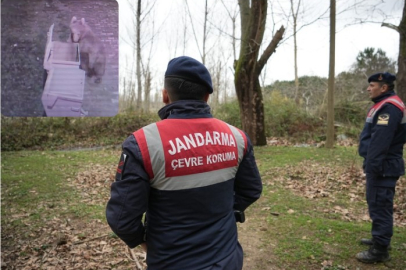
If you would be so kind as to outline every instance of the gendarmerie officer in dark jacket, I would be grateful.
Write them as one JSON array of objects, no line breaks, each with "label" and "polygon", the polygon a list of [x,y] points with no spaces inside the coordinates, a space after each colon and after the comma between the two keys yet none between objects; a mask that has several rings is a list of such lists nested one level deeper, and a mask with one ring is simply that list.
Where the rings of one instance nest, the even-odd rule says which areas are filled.
[{"label": "gendarmerie officer in dark jacket", "polygon": [[[163,100],[166,105],[158,113],[162,121],[151,124],[133,133],[124,143],[115,181],[111,187],[111,197],[108,203],[106,213],[108,223],[114,232],[131,248],[141,245],[147,252],[148,270],[164,269],[169,270],[215,270],[242,270],[243,256],[242,249],[238,241],[236,221],[244,222],[243,211],[260,197],[262,189],[262,183],[253,153],[253,147],[247,135],[239,129],[212,117],[207,101],[209,96],[213,91],[210,74],[204,65],[192,58],[183,56],[170,60],[165,75],[165,84],[163,92]],[[144,212],[147,220],[142,223]]]},{"label": "gendarmerie officer in dark jacket", "polygon": [[393,232],[393,202],[396,183],[400,176],[405,174],[405,167],[403,157],[403,148],[406,141],[406,124],[405,105],[398,96],[394,93],[394,82],[397,78],[388,72],[371,75],[368,80],[369,86],[367,89],[370,97],[375,104],[369,110],[364,128],[360,136],[359,149],[359,153],[364,159],[364,171],[366,174],[366,198],[370,217],[372,221],[371,239],[361,239],[361,243],[372,246],[368,250],[358,253],[356,257],[359,261],[367,263],[383,262],[390,259],[388,250]]}]

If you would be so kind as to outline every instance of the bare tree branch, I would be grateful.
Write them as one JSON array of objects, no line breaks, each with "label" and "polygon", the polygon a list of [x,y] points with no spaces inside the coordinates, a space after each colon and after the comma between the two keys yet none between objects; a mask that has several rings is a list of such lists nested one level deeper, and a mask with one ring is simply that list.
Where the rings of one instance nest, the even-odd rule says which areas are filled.
[{"label": "bare tree branch", "polygon": [[387,27],[394,30],[398,32],[400,32],[399,27],[395,25],[388,23],[383,22],[381,25],[383,27]]},{"label": "bare tree branch", "polygon": [[[225,5],[223,0],[221,0],[221,2],[226,10],[232,22],[232,32],[231,39],[232,37],[232,41],[233,55],[235,60],[236,58],[236,32],[235,34],[236,26],[236,19],[238,15],[238,12],[236,8],[234,14],[231,14],[231,13]],[[226,34],[229,36],[231,35]]]},{"label": "bare tree branch", "polygon": [[145,16],[141,17],[141,22],[145,21],[143,20],[146,19],[153,9],[156,3],[156,0],[153,1],[153,2],[150,0],[147,3],[152,5],[148,5],[146,8],[147,10],[142,13]]},{"label": "bare tree branch", "polygon": [[268,45],[267,47],[262,54],[258,62],[257,69],[258,74],[259,74],[270,57],[275,51],[276,48],[279,42],[282,40],[285,29],[284,26],[281,26],[277,32],[276,32],[271,41]]},{"label": "bare tree branch", "polygon": [[185,0],[185,2],[188,12],[187,12],[189,16],[191,25],[192,26],[192,30],[196,44],[201,58],[203,58],[203,57],[202,53],[200,49],[198,40],[195,30],[192,17],[191,18],[191,14],[189,6],[187,0]]}]

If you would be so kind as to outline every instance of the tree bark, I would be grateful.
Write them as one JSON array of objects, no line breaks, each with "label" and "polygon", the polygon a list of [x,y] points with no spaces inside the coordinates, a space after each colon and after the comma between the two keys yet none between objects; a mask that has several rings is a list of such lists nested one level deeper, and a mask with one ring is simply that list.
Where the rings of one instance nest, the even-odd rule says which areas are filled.
[{"label": "tree bark", "polygon": [[204,21],[203,34],[202,57],[202,62],[204,66],[206,63],[206,48],[207,32],[207,19],[208,11],[207,4],[207,0],[205,2],[205,10]]},{"label": "tree bark", "polygon": [[335,77],[335,43],[336,21],[336,5],[335,0],[330,0],[330,44],[329,67],[328,89],[327,118],[327,131],[326,148],[334,148],[334,99]]},{"label": "tree bark", "polygon": [[144,89],[144,93],[145,95],[143,104],[144,110],[144,112],[148,113],[149,112],[150,102],[151,80],[152,82],[151,73],[149,70],[149,67],[147,67],[147,69],[145,73]]},{"label": "tree bark", "polygon": [[402,18],[399,26],[387,23],[382,23],[381,27],[387,27],[396,31],[399,33],[399,47],[398,64],[397,81],[396,79],[397,84],[396,91],[399,97],[406,103],[406,1],[403,8]]},{"label": "tree bark", "polygon": [[397,84],[396,91],[399,97],[405,102],[406,102],[406,2],[405,2],[403,10],[402,19],[398,27],[398,31],[400,36],[399,45],[398,67],[397,78]]},{"label": "tree bark", "polygon": [[258,60],[260,46],[262,42],[265,29],[267,10],[267,0],[256,0],[252,1],[238,0],[240,8],[241,20],[241,45],[239,58],[235,63],[235,87],[240,109],[240,116],[242,124],[242,129],[247,132],[254,145],[266,145],[264,113],[264,109],[262,92],[259,81],[259,76],[268,59],[272,55],[283,36],[284,30],[283,26],[277,31],[273,38],[264,51],[259,60]]},{"label": "tree bark", "polygon": [[142,92],[141,71],[141,50],[140,41],[141,21],[141,0],[138,0],[137,4],[136,25],[136,36],[137,34],[136,41],[136,56],[137,54],[136,62],[136,66],[137,86],[137,98],[136,109],[141,109],[142,97]]}]

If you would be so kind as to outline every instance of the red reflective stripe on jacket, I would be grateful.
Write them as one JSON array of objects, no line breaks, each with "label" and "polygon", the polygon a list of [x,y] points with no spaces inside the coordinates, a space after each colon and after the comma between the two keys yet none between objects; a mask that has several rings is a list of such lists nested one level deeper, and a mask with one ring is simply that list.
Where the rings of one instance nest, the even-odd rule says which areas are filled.
[{"label": "red reflective stripe on jacket", "polygon": [[153,173],[151,160],[147,144],[145,134],[143,128],[139,130],[134,132],[133,134],[139,146],[143,160],[144,166],[147,173],[150,179],[154,179],[154,173]]},{"label": "red reflective stripe on jacket", "polygon": [[375,104],[374,105],[369,111],[368,113],[368,117],[373,117],[374,115],[384,104],[389,103],[390,103],[396,106],[397,107],[405,114],[405,106],[402,100],[396,95],[395,96],[391,96]]}]

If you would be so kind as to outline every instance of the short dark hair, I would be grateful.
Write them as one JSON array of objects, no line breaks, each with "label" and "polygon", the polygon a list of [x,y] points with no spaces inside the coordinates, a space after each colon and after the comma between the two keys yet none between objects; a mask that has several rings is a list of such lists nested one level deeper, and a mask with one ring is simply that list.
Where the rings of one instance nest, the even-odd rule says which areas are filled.
[{"label": "short dark hair", "polygon": [[164,82],[164,86],[167,91],[171,101],[186,100],[204,100],[205,95],[209,92],[206,86],[187,81],[181,78],[167,77]]},{"label": "short dark hair", "polygon": [[378,82],[381,87],[385,84],[388,85],[388,91],[393,91],[395,87],[394,83],[393,82],[389,83],[391,82],[387,82],[383,81],[384,82]]}]

